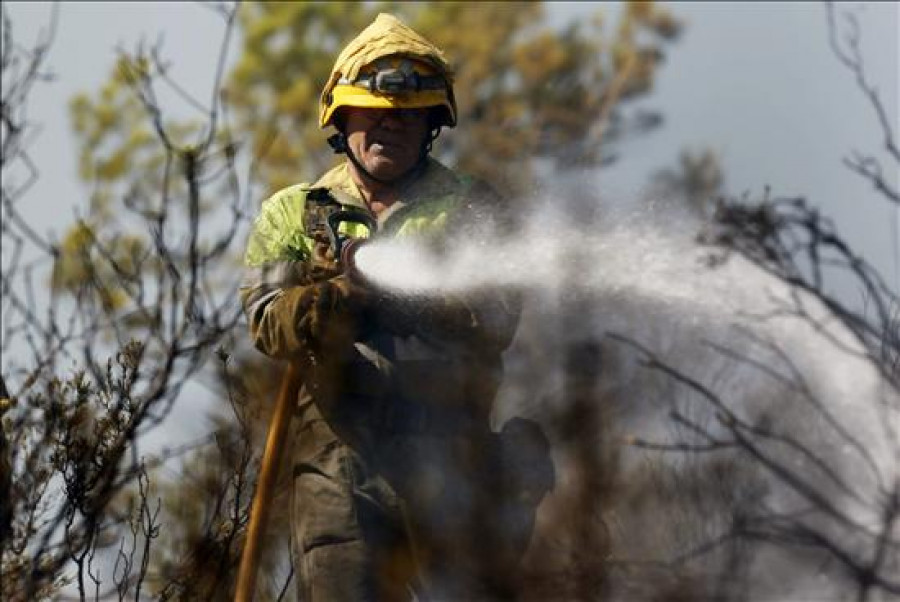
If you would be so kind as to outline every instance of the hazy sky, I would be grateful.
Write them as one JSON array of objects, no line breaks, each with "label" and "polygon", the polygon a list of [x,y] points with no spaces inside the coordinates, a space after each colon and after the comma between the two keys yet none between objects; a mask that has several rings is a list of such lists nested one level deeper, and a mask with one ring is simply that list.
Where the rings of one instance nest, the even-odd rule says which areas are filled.
[{"label": "hazy sky", "polygon": [[[666,121],[663,131],[624,148],[624,159],[611,176],[626,187],[638,183],[648,167],[670,164],[680,148],[712,148],[724,166],[727,190],[733,193],[761,193],[768,183],[774,195],[803,196],[817,204],[838,223],[840,230],[899,288],[900,257],[893,241],[899,227],[900,213],[872,193],[872,188],[840,163],[853,149],[882,155],[882,137],[873,111],[855,86],[851,75],[829,51],[825,4],[819,3],[673,3],[672,10],[687,22],[683,38],[671,51],[658,79],[655,94],[644,103],[663,111]],[[838,4],[839,10],[853,10],[859,17],[864,38],[865,58],[873,81],[877,83],[898,133],[898,94],[900,13],[897,2]],[[896,186],[900,173],[890,173]]]},{"label": "hazy sky", "polygon": [[[900,262],[895,242],[900,212],[873,196],[870,187],[840,164],[850,150],[877,151],[882,145],[874,114],[828,47],[825,6],[819,3],[687,3],[669,4],[686,25],[683,37],[669,52],[653,95],[641,103],[664,113],[665,127],[622,148],[620,163],[599,175],[598,185],[617,195],[636,194],[652,170],[673,164],[682,148],[715,150],[725,169],[727,190],[734,193],[761,193],[767,183],[776,195],[803,195],[822,206],[854,244],[898,287]],[[117,47],[133,49],[140,38],[152,43],[163,38],[165,55],[172,60],[174,77],[201,98],[209,98],[213,70],[223,30],[220,17],[199,3],[61,3],[58,34],[48,60],[57,80],[33,90],[30,117],[44,126],[32,149],[43,175],[29,197],[27,210],[45,229],[61,230],[73,214],[69,208],[88,191],[76,178],[76,155],[68,121],[67,102],[75,92],[95,89],[109,74]],[[897,3],[840,3],[839,10],[853,10],[860,18],[870,76],[877,82],[896,125],[898,121],[898,33],[900,14]],[[5,2],[18,41],[27,45],[49,20],[50,4]],[[548,10],[554,22],[584,16],[601,6],[581,3],[548,3]],[[238,55],[239,46],[232,44],[231,57]]]}]

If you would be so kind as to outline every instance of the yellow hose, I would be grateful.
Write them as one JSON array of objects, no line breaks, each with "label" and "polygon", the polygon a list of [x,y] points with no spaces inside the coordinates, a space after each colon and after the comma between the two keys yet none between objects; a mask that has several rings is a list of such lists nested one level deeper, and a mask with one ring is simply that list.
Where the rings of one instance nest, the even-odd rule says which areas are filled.
[{"label": "yellow hose", "polygon": [[256,580],[262,551],[261,544],[266,528],[278,470],[286,443],[286,438],[294,404],[297,398],[301,384],[300,371],[296,364],[290,363],[283,378],[267,438],[252,506],[245,544],[242,554],[235,591],[235,602],[253,602]]}]

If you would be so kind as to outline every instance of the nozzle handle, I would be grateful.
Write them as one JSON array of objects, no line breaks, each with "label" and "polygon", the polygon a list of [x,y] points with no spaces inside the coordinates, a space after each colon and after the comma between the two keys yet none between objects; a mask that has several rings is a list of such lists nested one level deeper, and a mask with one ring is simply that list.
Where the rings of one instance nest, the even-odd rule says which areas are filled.
[{"label": "nozzle handle", "polygon": [[340,234],[339,230],[341,223],[355,223],[366,226],[368,228],[370,235],[375,233],[377,226],[376,220],[368,214],[361,211],[347,210],[340,210],[332,213],[327,216],[327,232],[332,249],[335,258],[341,258],[343,246],[351,237]]}]

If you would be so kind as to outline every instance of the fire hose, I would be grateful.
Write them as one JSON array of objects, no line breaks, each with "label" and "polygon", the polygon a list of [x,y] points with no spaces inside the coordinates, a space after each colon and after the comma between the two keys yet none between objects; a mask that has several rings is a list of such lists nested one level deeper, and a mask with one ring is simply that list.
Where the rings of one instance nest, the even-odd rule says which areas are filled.
[{"label": "fire hose", "polygon": [[274,486],[284,449],[293,406],[298,396],[302,381],[299,367],[296,363],[290,362],[283,378],[270,427],[268,432],[255,493],[251,508],[250,519],[238,574],[235,595],[235,602],[252,602],[255,590],[255,585],[262,548],[262,537],[266,529]]}]

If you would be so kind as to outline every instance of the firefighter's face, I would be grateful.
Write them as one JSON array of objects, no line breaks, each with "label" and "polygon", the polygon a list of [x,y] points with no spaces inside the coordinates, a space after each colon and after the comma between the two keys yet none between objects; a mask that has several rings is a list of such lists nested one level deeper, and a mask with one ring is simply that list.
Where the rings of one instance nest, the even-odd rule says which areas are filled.
[{"label": "firefighter's face", "polygon": [[350,107],[346,112],[345,131],[349,147],[353,154],[369,173],[380,179],[390,181],[402,176],[415,166],[419,158],[420,150],[428,134],[428,109],[374,109]]}]

